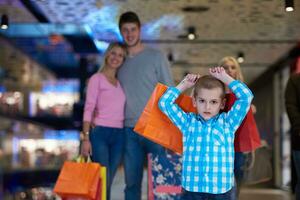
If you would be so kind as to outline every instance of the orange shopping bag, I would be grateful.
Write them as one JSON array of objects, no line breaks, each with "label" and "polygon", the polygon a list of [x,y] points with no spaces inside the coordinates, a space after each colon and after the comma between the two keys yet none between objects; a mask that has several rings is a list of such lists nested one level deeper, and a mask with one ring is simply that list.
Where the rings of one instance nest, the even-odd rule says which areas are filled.
[{"label": "orange shopping bag", "polygon": [[[158,106],[158,102],[160,98],[164,93],[168,87],[160,83],[158,83],[155,88],[142,113],[136,125],[135,126],[134,131],[154,142],[159,144],[173,151],[182,154],[182,135],[178,128],[170,121],[168,117],[163,114],[160,110]],[[176,103],[186,112],[196,112],[196,108],[193,105],[191,97],[182,94],[177,98]]]},{"label": "orange shopping bag", "polygon": [[[85,163],[66,161],[63,166],[60,173],[54,188],[54,192],[60,196],[64,199],[71,199],[100,200],[103,192],[101,187],[102,187],[103,182],[100,178],[100,168],[101,168],[100,164],[96,163],[89,162]],[[99,195],[100,189],[101,191],[101,195]]]}]

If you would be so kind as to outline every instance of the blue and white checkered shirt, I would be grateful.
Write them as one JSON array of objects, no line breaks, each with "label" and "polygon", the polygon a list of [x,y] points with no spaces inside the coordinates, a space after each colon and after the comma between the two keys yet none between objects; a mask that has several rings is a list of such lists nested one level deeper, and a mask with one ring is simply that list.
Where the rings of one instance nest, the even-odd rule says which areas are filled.
[{"label": "blue and white checkered shirt", "polygon": [[237,99],[228,113],[223,112],[206,121],[199,115],[192,113],[185,113],[175,102],[176,98],[180,95],[180,91],[176,88],[172,87],[169,88],[159,101],[159,107],[179,129],[183,135],[183,160],[182,183],[183,188],[188,191],[209,193],[216,194],[224,193],[228,191],[233,187],[234,181],[234,134],[248,112],[253,97],[252,93],[246,85],[239,81],[235,80],[230,83],[229,87],[235,95]]}]

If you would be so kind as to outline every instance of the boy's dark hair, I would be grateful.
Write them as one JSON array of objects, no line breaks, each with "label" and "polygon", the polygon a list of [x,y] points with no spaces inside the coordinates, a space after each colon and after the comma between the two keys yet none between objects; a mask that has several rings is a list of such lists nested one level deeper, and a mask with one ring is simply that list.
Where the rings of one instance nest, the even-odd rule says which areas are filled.
[{"label": "boy's dark hair", "polygon": [[194,87],[193,94],[194,98],[196,98],[200,89],[209,89],[220,88],[222,91],[221,98],[224,98],[225,96],[225,84],[223,82],[216,78],[210,75],[205,75],[201,77],[197,80],[197,82]]},{"label": "boy's dark hair", "polygon": [[138,16],[135,12],[129,11],[124,13],[120,16],[119,21],[119,28],[121,31],[121,26],[125,23],[135,23],[139,26],[137,27],[141,27],[141,23]]}]

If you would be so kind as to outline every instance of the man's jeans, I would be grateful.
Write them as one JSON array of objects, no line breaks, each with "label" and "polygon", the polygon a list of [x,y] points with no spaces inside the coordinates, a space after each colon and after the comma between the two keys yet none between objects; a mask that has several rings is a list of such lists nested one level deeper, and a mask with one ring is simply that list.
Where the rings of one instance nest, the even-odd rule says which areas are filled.
[{"label": "man's jeans", "polygon": [[124,128],[113,128],[100,126],[96,126],[92,131],[90,135],[90,139],[92,147],[92,160],[99,163],[107,168],[107,199],[110,200],[110,190],[113,179],[117,171],[117,169],[122,160],[124,151]]},{"label": "man's jeans", "polygon": [[161,146],[152,142],[149,140],[139,135],[133,131],[133,128],[125,128],[125,153],[124,157],[125,173],[125,181],[126,185],[125,192],[125,200],[141,200],[141,187],[143,175],[143,168],[147,153],[161,154],[164,152],[164,148]]},{"label": "man's jeans", "polygon": [[300,151],[293,150],[293,158],[296,171],[297,177],[297,181],[295,191],[296,196],[296,200],[300,200]]}]

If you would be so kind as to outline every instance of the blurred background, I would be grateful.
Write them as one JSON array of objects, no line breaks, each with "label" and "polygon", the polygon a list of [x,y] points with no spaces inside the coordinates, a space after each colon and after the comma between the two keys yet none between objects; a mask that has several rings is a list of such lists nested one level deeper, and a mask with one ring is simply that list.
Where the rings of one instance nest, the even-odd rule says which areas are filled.
[{"label": "blurred background", "polygon": [[[255,116],[262,139],[266,141],[270,153],[272,165],[272,177],[257,188],[275,189],[275,195],[269,199],[283,199],[283,192],[290,193],[293,189],[294,176],[290,160],[290,125],[285,112],[283,94],[289,74],[300,70],[300,0],[294,0],[124,0],[0,0],[1,27],[0,32],[0,150],[2,185],[2,199],[53,199],[54,195],[51,191],[63,162],[73,158],[78,154],[78,150],[86,83],[90,75],[97,71],[103,59],[103,54],[110,41],[122,41],[118,28],[118,19],[121,13],[130,10],[138,14],[142,22],[142,40],[148,45],[160,49],[164,52],[171,64],[171,70],[176,83],[187,73],[206,73],[209,67],[216,66],[218,61],[225,56],[235,56],[239,61],[247,83],[255,94],[254,102],[258,111]],[[244,199],[250,199],[249,195],[243,195]]]}]

